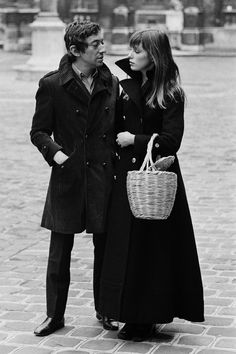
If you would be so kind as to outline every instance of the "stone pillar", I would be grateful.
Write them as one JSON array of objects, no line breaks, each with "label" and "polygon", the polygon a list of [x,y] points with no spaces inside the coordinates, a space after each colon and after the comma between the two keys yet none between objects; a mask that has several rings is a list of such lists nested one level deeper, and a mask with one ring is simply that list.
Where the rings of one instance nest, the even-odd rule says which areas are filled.
[{"label": "stone pillar", "polygon": [[2,28],[3,28],[3,49],[6,51],[16,51],[18,48],[18,24],[17,13],[17,9],[13,8],[1,8],[3,9],[0,9]]},{"label": "stone pillar", "polygon": [[195,51],[199,51],[203,50],[204,38],[204,20],[203,15],[204,17],[203,11],[199,8],[195,6],[191,6],[184,9],[184,29],[182,33],[182,49],[186,50]]},{"label": "stone pillar", "polygon": [[121,4],[113,10],[113,25],[112,29],[111,42],[109,50],[110,54],[127,55],[129,49],[128,48],[130,33],[133,32],[133,28],[131,29],[129,21],[130,17],[130,12],[127,6]]},{"label": "stone pillar", "polygon": [[64,39],[63,40],[65,26],[63,22],[59,19],[57,11],[57,0],[53,0],[49,1],[45,0],[40,0],[40,13],[36,20],[31,24],[32,34],[32,54],[26,65],[15,67],[18,79],[26,79],[33,80],[38,78],[49,71],[57,69],[61,58],[65,52]]}]

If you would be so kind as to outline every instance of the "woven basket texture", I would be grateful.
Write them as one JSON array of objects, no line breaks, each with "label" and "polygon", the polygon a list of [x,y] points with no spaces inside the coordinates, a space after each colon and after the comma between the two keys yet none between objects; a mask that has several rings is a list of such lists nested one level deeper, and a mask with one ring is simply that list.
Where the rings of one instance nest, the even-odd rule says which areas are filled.
[{"label": "woven basket texture", "polygon": [[133,214],[136,218],[158,220],[168,218],[172,210],[174,204],[177,186],[177,176],[174,172],[158,171],[129,171],[127,177],[127,191],[130,207]]}]

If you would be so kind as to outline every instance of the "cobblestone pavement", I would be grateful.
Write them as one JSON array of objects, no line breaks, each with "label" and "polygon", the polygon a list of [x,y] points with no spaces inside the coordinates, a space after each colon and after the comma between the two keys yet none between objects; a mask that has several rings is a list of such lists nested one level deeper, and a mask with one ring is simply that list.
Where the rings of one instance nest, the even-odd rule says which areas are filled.
[{"label": "cobblestone pavement", "polygon": [[[173,323],[159,326],[156,338],[140,344],[118,340],[115,333],[104,331],[94,316],[91,279],[92,275],[93,252],[90,234],[81,234],[76,236],[72,260],[72,277],[66,316],[66,327],[52,335],[44,338],[35,337],[32,333],[33,329],[45,317],[45,277],[49,237],[49,232],[40,228],[39,225],[50,171],[40,155],[29,142],[29,132],[34,106],[34,96],[38,83],[16,81],[12,65],[26,62],[26,55],[0,53],[0,138],[1,144],[0,167],[0,258],[0,353],[34,354],[63,353],[146,353],[163,354],[174,353],[185,354],[189,353],[214,354],[236,353],[236,234],[235,230],[236,190],[236,150],[235,143],[236,121],[236,58],[176,57],[182,76],[182,81],[188,97],[185,134],[179,155],[193,218],[205,290],[205,303],[206,321],[202,323],[193,323],[176,319]],[[114,56],[107,59],[113,69]]]}]

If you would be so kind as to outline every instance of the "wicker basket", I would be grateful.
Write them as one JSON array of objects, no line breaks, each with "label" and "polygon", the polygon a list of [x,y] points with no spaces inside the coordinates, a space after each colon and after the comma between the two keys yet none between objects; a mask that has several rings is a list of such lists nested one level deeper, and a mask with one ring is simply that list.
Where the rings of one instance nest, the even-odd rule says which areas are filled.
[{"label": "wicker basket", "polygon": [[[177,186],[177,176],[174,172],[158,171],[151,167],[155,165],[153,162],[151,154],[152,150],[153,142],[157,134],[154,133],[148,144],[147,153],[140,170],[129,171],[127,177],[127,191],[130,207],[133,214],[136,218],[160,220],[161,219],[168,219],[174,204]],[[173,157],[171,157],[171,161],[173,162]]]}]

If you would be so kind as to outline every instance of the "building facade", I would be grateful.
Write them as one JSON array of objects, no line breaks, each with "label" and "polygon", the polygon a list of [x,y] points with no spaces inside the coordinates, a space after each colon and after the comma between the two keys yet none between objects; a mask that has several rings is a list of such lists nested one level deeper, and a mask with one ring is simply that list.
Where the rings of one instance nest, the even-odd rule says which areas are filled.
[{"label": "building facade", "polygon": [[[198,49],[218,47],[226,48],[226,46],[236,47],[236,0],[58,0],[57,5],[58,13],[63,22],[67,23],[74,19],[88,19],[99,22],[105,30],[105,38],[111,51],[116,52],[116,50],[126,50],[127,45],[130,34],[135,30],[149,27],[160,28],[168,32],[173,47],[179,49]],[[35,19],[39,12],[44,0],[0,0],[0,45],[5,50],[30,50],[31,42],[31,29],[30,25]]]}]

